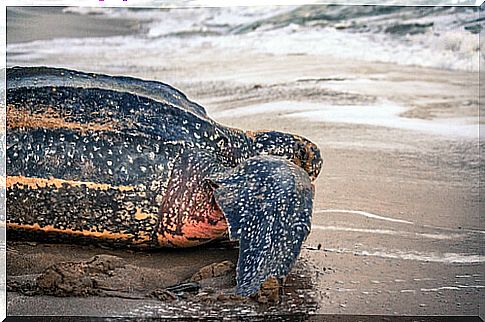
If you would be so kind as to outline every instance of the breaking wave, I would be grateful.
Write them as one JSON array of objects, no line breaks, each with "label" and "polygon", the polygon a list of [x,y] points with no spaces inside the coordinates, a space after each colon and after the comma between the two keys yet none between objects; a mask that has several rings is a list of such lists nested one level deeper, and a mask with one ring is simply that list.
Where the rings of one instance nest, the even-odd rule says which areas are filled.
[{"label": "breaking wave", "polygon": [[[200,8],[105,8],[67,7],[64,11],[81,15],[103,15],[108,18],[123,18],[136,20],[145,27],[136,35],[111,37],[112,39],[94,40],[90,39],[80,40],[65,39],[60,42],[54,40],[38,41],[34,44],[9,44],[7,51],[18,54],[10,65],[44,57],[42,52],[35,51],[47,46],[53,50],[72,46],[73,50],[96,52],[115,51],[120,53],[119,57],[131,57],[142,48],[148,48],[148,54],[158,55],[175,49],[183,55],[199,54],[208,48],[227,52],[252,50],[258,52],[281,55],[319,55],[350,59],[472,71],[478,70],[480,50],[478,34],[482,31],[483,23],[477,8],[457,7],[342,6],[336,5],[305,5],[301,6],[267,6]],[[114,47],[113,42],[122,44]]]}]

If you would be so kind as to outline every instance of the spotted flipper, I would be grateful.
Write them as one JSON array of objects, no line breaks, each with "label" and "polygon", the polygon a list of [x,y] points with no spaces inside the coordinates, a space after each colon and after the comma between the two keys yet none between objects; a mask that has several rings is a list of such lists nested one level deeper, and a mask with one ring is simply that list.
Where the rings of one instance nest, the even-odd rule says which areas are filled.
[{"label": "spotted flipper", "polygon": [[237,268],[237,293],[246,296],[254,294],[265,280],[271,276],[279,278],[287,275],[298,257],[303,242],[310,231],[312,208],[312,186],[308,175],[304,170],[282,158],[267,156],[259,156],[247,160],[236,168],[230,170],[211,179],[215,186],[214,194],[216,202],[225,215],[229,225],[229,233],[231,239],[240,241],[240,250]]}]

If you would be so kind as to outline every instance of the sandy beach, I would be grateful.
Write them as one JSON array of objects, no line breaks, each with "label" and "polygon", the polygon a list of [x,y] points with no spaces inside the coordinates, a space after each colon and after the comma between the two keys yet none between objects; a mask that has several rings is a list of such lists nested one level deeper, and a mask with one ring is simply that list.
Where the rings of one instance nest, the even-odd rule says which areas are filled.
[{"label": "sandy beach", "polygon": [[[312,231],[304,245],[299,261],[291,275],[281,304],[216,300],[209,304],[198,301],[196,296],[170,301],[144,297],[148,293],[186,280],[205,265],[226,260],[237,262],[237,249],[219,245],[187,250],[165,250],[147,253],[82,246],[11,241],[7,243],[8,315],[173,316],[225,316],[276,313],[367,314],[390,315],[484,315],[478,309],[484,305],[484,265],[482,244],[485,228],[481,215],[480,177],[484,169],[479,153],[484,146],[478,139],[479,130],[478,107],[479,86],[477,72],[333,57],[308,53],[273,54],[249,50],[231,50],[226,52],[202,40],[198,44],[200,51],[190,48],[153,56],[153,47],[135,54],[128,51],[122,60],[93,48],[90,59],[73,47],[61,56],[39,51],[29,55],[24,54],[42,45],[30,43],[21,48],[20,43],[46,38],[17,16],[20,12],[8,12],[8,65],[49,65],[103,73],[128,75],[165,82],[181,90],[192,100],[204,106],[213,119],[223,124],[247,130],[270,129],[294,133],[307,137],[320,147],[325,163],[316,185]],[[33,280],[53,263],[84,260],[100,254],[119,256],[127,266],[115,272],[115,276],[143,276],[146,280],[132,280],[109,296],[56,297],[31,293]],[[104,19],[100,16],[80,15],[76,19],[98,19],[111,26],[98,35],[94,29],[78,28],[85,23],[71,25],[78,39],[89,33],[91,37],[136,33],[136,21]],[[58,9],[42,12],[42,20],[57,21]],[[212,286],[230,288],[231,281],[215,279]]]}]

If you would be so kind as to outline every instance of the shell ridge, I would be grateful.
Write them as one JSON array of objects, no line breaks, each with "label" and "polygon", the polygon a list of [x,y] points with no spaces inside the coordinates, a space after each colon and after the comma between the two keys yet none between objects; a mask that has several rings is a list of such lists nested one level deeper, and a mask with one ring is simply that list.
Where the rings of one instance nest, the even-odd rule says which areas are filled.
[{"label": "shell ridge", "polygon": [[[144,92],[148,97],[161,102],[173,101],[179,103],[181,108],[192,110],[196,114],[205,118],[209,118],[204,108],[198,104],[189,100],[186,95],[179,90],[169,85],[159,81],[147,80],[129,76],[113,76],[105,74],[88,73],[60,68],[42,67],[13,67],[7,69],[7,89],[13,88],[21,88],[24,82],[28,84],[27,87],[37,86],[43,84],[71,84],[71,87],[76,84],[83,88],[93,84],[109,89],[117,88],[122,91],[134,94],[139,94]],[[167,91],[171,96],[164,95]]]}]

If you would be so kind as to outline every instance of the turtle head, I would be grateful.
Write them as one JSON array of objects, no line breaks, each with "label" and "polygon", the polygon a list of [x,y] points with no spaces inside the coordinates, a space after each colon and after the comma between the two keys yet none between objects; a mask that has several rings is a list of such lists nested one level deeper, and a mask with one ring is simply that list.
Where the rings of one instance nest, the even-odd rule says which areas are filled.
[{"label": "turtle head", "polygon": [[320,172],[323,164],[323,160],[319,149],[314,143],[303,137],[287,133],[272,131],[259,131],[255,132],[246,132],[247,135],[253,139],[257,150],[259,154],[280,156],[285,158],[304,169],[308,174],[312,181],[316,179]]}]

